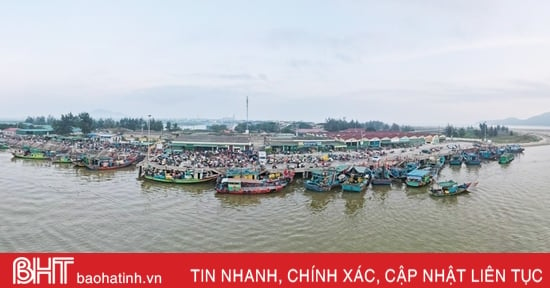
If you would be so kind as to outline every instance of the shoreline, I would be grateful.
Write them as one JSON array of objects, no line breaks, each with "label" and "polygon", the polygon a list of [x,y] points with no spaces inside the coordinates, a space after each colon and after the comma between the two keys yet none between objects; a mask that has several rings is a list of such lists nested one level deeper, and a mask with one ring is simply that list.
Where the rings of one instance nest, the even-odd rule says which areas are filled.
[{"label": "shoreline", "polygon": [[516,128],[512,130],[517,132],[517,133],[534,135],[540,138],[539,141],[534,142],[518,143],[521,145],[525,147],[532,147],[537,146],[550,145],[550,129],[530,129],[520,128]]}]

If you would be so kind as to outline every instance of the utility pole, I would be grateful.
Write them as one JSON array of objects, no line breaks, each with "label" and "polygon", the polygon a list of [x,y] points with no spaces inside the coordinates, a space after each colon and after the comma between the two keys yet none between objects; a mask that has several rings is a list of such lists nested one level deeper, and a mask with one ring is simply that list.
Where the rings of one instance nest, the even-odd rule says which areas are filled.
[{"label": "utility pole", "polygon": [[248,121],[249,121],[248,116],[248,96],[246,96],[246,128],[245,133],[248,134],[249,134],[249,130]]},{"label": "utility pole", "polygon": [[152,115],[150,114],[146,115],[148,116],[148,134],[147,141],[148,145],[147,154],[147,161],[149,164],[150,154],[150,147],[151,143],[149,142],[150,140],[150,120]]}]

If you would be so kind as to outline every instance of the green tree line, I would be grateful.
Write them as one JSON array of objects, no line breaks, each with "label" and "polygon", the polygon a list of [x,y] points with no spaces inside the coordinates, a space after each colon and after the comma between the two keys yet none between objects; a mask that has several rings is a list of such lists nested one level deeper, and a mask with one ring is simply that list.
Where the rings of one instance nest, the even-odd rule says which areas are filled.
[{"label": "green tree line", "polygon": [[[60,119],[50,116],[46,117],[42,116],[34,117],[28,116],[24,122],[39,125],[51,125],[54,130],[54,133],[61,135],[67,135],[71,134],[74,128],[80,128],[83,134],[86,134],[98,129],[113,129],[122,128],[135,131],[140,130],[149,131],[149,127],[151,131],[159,131],[163,130],[164,126],[163,122],[152,118],[148,119],[138,118],[122,118],[119,120],[115,120],[111,118],[106,118],[94,119],[86,111],[75,115],[71,113],[61,115]],[[169,130],[178,129],[177,124],[175,123],[166,128]]]},{"label": "green tree line", "polygon": [[479,123],[479,129],[470,126],[465,128],[463,127],[458,128],[448,124],[444,130],[444,134],[448,137],[471,138],[492,138],[496,137],[500,135],[513,135],[512,131],[508,127],[499,125],[495,126],[489,126],[485,123]]},{"label": "green tree line", "polygon": [[401,126],[395,123],[390,125],[380,121],[370,121],[363,123],[361,123],[356,120],[346,121],[344,117],[344,119],[339,119],[327,118],[324,124],[324,130],[331,132],[336,132],[352,128],[358,128],[363,129],[366,131],[386,131],[405,132],[414,131],[414,127],[403,125]]}]

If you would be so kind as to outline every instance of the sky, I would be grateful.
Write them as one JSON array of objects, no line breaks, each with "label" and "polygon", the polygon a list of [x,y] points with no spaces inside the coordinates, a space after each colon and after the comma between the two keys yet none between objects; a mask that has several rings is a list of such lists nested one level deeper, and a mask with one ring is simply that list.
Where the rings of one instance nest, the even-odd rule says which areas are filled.
[{"label": "sky", "polygon": [[375,120],[403,125],[474,125],[484,121],[514,117],[523,119],[550,111],[550,1],[463,0],[363,1],[306,1],[200,1],[80,0],[22,1],[0,1],[0,119],[10,119],[87,112],[94,116],[130,117],[164,119],[189,118],[311,121],[322,122],[328,118],[363,121]]}]

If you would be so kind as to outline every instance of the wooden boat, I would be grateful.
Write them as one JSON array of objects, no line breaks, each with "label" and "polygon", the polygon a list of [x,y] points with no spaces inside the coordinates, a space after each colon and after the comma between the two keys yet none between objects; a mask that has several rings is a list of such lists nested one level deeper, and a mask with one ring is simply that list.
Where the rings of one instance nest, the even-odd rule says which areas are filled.
[{"label": "wooden boat", "polygon": [[22,149],[15,151],[13,151],[12,154],[15,158],[27,159],[36,160],[48,160],[52,159],[48,152],[37,149],[31,148],[24,148],[26,149]]},{"label": "wooden boat", "polygon": [[253,179],[253,177],[231,177],[226,174],[225,177],[219,176],[216,185],[216,192],[222,194],[238,194],[242,195],[263,194],[276,192],[281,190],[294,180],[295,171],[290,170],[285,170],[281,173],[278,172],[269,174],[268,176],[262,179]]},{"label": "wooden boat", "polygon": [[468,188],[472,186],[478,184],[476,183],[468,182],[460,184],[452,180],[447,181],[439,182],[433,185],[430,189],[430,195],[435,197],[439,197],[452,196],[468,192]]},{"label": "wooden boat", "polygon": [[133,164],[139,162],[143,158],[136,154],[132,154],[128,155],[108,156],[94,157],[82,162],[85,167],[90,170],[99,171],[114,170],[131,166]]},{"label": "wooden boat", "polygon": [[390,170],[388,169],[384,166],[375,169],[374,170],[372,174],[371,185],[375,186],[382,185],[391,185],[392,181],[392,180],[390,176]]},{"label": "wooden boat", "polygon": [[432,182],[432,176],[431,169],[427,168],[429,169],[416,169],[412,171],[407,174],[407,177],[405,182],[407,186],[414,187],[421,187],[426,185]]},{"label": "wooden boat", "polygon": [[430,170],[430,172],[432,175],[432,177],[437,177],[437,176],[443,167],[444,167],[446,160],[445,156],[441,156],[437,159],[431,157],[428,159],[427,166]]},{"label": "wooden boat", "polygon": [[334,167],[331,167],[327,169],[317,170],[313,170],[312,175],[310,179],[304,182],[304,189],[319,192],[326,192],[340,186],[346,180],[346,176],[343,173],[345,169],[341,170]]},{"label": "wooden boat", "polygon": [[148,180],[158,182],[176,184],[194,184],[207,182],[215,180],[220,175],[219,171],[213,169],[207,168],[171,167],[173,168],[157,167],[149,165],[143,169],[139,177]]},{"label": "wooden boat", "polygon": [[371,172],[369,168],[361,166],[354,166],[346,173],[349,175],[345,181],[341,184],[342,188],[342,191],[355,192],[361,192],[366,189],[370,182],[371,178]]},{"label": "wooden boat", "polygon": [[399,166],[393,166],[389,168],[390,178],[391,176],[393,179],[397,179],[402,182],[406,181],[407,173],[408,173],[418,168],[419,164],[418,162],[414,161],[408,161],[410,162],[405,162],[403,163]]},{"label": "wooden boat", "polygon": [[505,152],[500,156],[498,161],[500,165],[501,164],[507,164],[514,160],[515,157],[513,153],[507,152]]},{"label": "wooden boat", "polygon": [[510,144],[505,146],[505,151],[511,153],[522,153],[524,150],[525,149],[518,144]]},{"label": "wooden boat", "polygon": [[456,166],[461,166],[463,162],[463,157],[459,154],[453,154],[450,159],[449,161],[449,165]]},{"label": "wooden boat", "polygon": [[464,162],[467,165],[481,165],[481,161],[479,155],[475,153],[465,153],[463,154]]},{"label": "wooden boat", "polygon": [[0,143],[0,150],[6,150],[10,148],[9,145],[2,141]]},{"label": "wooden boat", "polygon": [[51,162],[57,164],[72,164],[73,162],[73,160],[71,156],[67,154],[55,154],[55,155],[51,157]]}]

